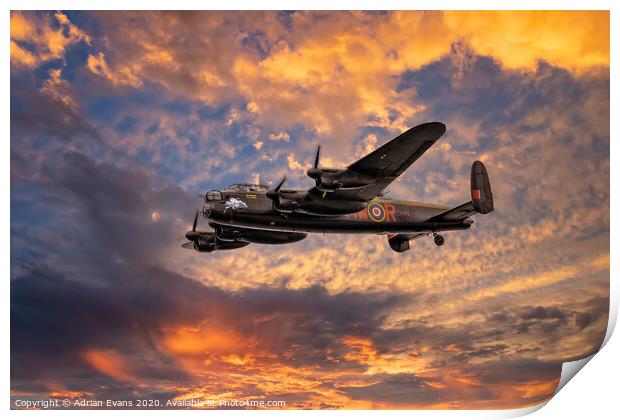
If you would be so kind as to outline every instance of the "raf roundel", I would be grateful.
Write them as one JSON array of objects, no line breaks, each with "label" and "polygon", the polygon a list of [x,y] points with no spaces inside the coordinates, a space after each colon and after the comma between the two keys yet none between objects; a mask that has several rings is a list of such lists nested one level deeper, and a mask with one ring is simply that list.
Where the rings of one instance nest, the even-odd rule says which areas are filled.
[{"label": "raf roundel", "polygon": [[384,208],[381,204],[377,203],[372,203],[367,207],[368,214],[371,219],[372,220],[376,222],[381,222],[385,219],[386,213]]}]

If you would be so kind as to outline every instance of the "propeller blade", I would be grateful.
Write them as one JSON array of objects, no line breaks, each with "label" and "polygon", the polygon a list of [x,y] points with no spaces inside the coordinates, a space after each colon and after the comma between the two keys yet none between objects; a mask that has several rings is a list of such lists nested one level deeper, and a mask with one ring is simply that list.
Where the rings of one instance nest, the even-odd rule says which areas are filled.
[{"label": "propeller blade", "polygon": [[275,192],[279,192],[286,180],[286,176],[283,176],[283,177],[278,185],[276,186],[275,191]]},{"label": "propeller blade", "polygon": [[278,207],[280,203],[280,190],[285,182],[286,180],[286,176],[284,176],[275,188],[273,188],[267,191],[266,196],[272,200],[274,204],[275,207]]},{"label": "propeller blade", "polygon": [[320,160],[320,153],[321,147],[322,146],[318,145],[315,157],[313,166],[306,171],[307,175],[311,178],[315,179],[316,185],[318,187],[319,187],[321,183],[321,179],[322,170],[318,168]]},{"label": "propeller blade", "polygon": [[279,192],[286,180],[286,176],[284,176],[275,188],[271,188],[271,189],[267,191],[266,196],[274,201],[279,201]]},{"label": "propeller blade", "polygon": [[319,164],[320,154],[321,147],[322,146],[318,145],[315,158],[314,165],[313,167],[316,168],[318,168]]},{"label": "propeller blade", "polygon": [[193,226],[192,231],[196,231],[197,224],[199,211],[197,211],[195,217],[193,224]]},{"label": "propeller blade", "polygon": [[197,210],[193,223],[192,230],[187,232],[186,232],[185,236],[187,240],[191,241],[195,245],[200,237],[200,232],[197,232],[196,230],[198,218],[198,214],[199,212]]}]

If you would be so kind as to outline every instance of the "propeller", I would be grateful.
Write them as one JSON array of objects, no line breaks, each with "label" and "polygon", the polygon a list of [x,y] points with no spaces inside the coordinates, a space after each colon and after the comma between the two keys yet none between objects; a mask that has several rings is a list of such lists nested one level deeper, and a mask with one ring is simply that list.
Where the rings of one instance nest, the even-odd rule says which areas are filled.
[{"label": "propeller", "polygon": [[319,168],[320,154],[321,147],[322,146],[318,145],[314,161],[314,163],[313,167],[309,168],[307,171],[307,175],[311,178],[315,179],[318,187],[320,184],[320,179],[322,172]]},{"label": "propeller", "polygon": [[[198,210],[196,213],[191,231],[186,232],[185,236],[190,242],[193,246],[194,250],[198,248],[198,240],[200,237],[200,232],[196,231],[197,224],[198,218],[198,212],[199,214]],[[188,244],[184,244],[180,246],[184,247],[182,248],[188,248]]]},{"label": "propeller", "polygon": [[181,245],[182,248],[189,249],[193,249],[197,251],[205,251],[204,243],[202,249],[199,240],[202,238],[205,242],[210,237],[212,241],[211,249],[205,252],[210,252],[219,248],[217,232],[202,232],[196,230],[198,221],[198,217],[199,211],[197,211],[195,215],[192,227],[192,230],[186,232],[185,236],[190,242],[185,243]]},{"label": "propeller", "polygon": [[286,180],[286,176],[283,176],[283,177],[276,187],[268,190],[266,194],[266,196],[272,200],[277,207],[280,203],[280,191],[282,187]]}]

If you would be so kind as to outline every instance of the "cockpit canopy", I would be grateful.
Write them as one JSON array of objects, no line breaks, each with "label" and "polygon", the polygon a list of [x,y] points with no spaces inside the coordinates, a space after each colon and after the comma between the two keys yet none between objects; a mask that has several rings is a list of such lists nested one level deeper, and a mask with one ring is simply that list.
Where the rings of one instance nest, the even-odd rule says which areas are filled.
[{"label": "cockpit canopy", "polygon": [[268,190],[268,186],[260,184],[242,183],[238,183],[228,186],[227,190],[238,192],[265,192]]},{"label": "cockpit canopy", "polygon": [[211,190],[205,194],[205,202],[214,201],[220,201],[229,195],[225,193],[236,192],[244,193],[257,192],[264,192],[268,191],[268,186],[261,184],[241,183],[237,183],[231,185],[223,191],[217,190]]},{"label": "cockpit canopy", "polygon": [[222,192],[218,190],[211,190],[205,194],[205,201],[220,201],[223,199]]}]

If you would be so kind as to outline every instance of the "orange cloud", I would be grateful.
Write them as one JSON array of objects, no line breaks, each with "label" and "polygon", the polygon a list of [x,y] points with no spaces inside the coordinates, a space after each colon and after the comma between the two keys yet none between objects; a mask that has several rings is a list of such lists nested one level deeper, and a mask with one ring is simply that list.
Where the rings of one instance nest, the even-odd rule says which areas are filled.
[{"label": "orange cloud", "polygon": [[105,54],[101,52],[96,55],[88,55],[86,67],[93,73],[102,76],[106,78],[115,84],[127,84],[133,86],[139,86],[143,83],[135,74],[134,70],[129,67],[124,67],[115,71],[111,71],[106,61]]},{"label": "orange cloud", "polygon": [[26,49],[17,44],[15,41],[11,40],[10,49],[10,54],[11,64],[15,63],[17,65],[22,65],[26,67],[34,67],[38,61],[36,56],[32,53]]},{"label": "orange cloud", "polygon": [[[63,58],[66,48],[81,41],[91,44],[91,37],[76,26],[61,12],[57,12],[52,15],[29,12],[12,11],[10,16],[11,48],[11,64],[16,67],[26,67],[31,68],[49,60]],[[28,43],[26,45],[19,43]]]},{"label": "orange cloud", "polygon": [[49,78],[44,82],[40,91],[50,96],[56,100],[62,103],[75,112],[77,109],[77,103],[72,94],[72,89],[68,82],[62,79],[62,69],[51,69],[49,72]]},{"label": "orange cloud", "polygon": [[377,360],[377,350],[375,349],[371,340],[366,338],[348,336],[350,337],[345,337],[341,340],[342,344],[350,348],[352,350],[344,355],[345,360],[352,361],[356,361],[361,364],[367,365],[372,364]]},{"label": "orange cloud", "polygon": [[[539,59],[571,70],[582,71],[609,64],[609,12],[535,11],[461,11],[435,12],[395,11],[382,16],[355,12],[299,12],[291,15],[291,28],[284,28],[274,12],[226,13],[227,19],[218,19],[222,13],[196,13],[192,14],[152,13],[143,26],[121,24],[123,17],[113,13],[102,14],[105,23],[118,29],[117,52],[108,60],[102,52],[89,56],[87,68],[117,84],[139,86],[145,79],[157,82],[175,93],[212,102],[225,95],[242,95],[248,102],[248,108],[258,123],[282,127],[303,121],[320,133],[337,141],[352,136],[352,129],[363,123],[398,130],[405,130],[414,116],[425,109],[423,104],[413,103],[396,90],[395,76],[431,63],[450,53],[456,43],[466,42],[476,54],[489,55],[507,68],[535,69]],[[243,47],[249,33],[264,32],[263,43],[269,52],[263,56]],[[222,37],[229,25],[244,36]]]},{"label": "orange cloud", "polygon": [[177,327],[167,331],[164,341],[166,347],[171,351],[178,354],[194,355],[199,354],[230,352],[238,349],[246,340],[236,332],[203,324],[197,327]]},{"label": "orange cloud", "polygon": [[545,60],[555,65],[578,71],[598,66],[609,66],[610,42],[610,18],[609,11],[449,11],[444,13],[446,24],[454,34],[468,42],[477,53],[494,57],[507,68],[535,68],[538,60]]},{"label": "orange cloud", "polygon": [[554,269],[537,273],[533,275],[527,275],[517,276],[494,286],[487,287],[482,290],[473,293],[477,299],[496,295],[502,293],[512,293],[514,294],[548,286],[577,277],[581,273],[588,273],[605,272],[609,271],[609,266],[610,258],[609,254],[602,254],[585,261],[581,261],[576,264],[566,264],[561,267]]},{"label": "orange cloud", "polygon": [[88,365],[105,375],[121,381],[134,381],[135,377],[131,372],[131,363],[124,357],[115,350],[101,349],[93,349],[83,352],[82,356]]},{"label": "orange cloud", "polygon": [[547,397],[554,394],[558,384],[559,378],[546,381],[530,381],[524,384],[516,386],[514,389],[521,392],[521,398],[527,398],[538,397],[542,395]]}]

